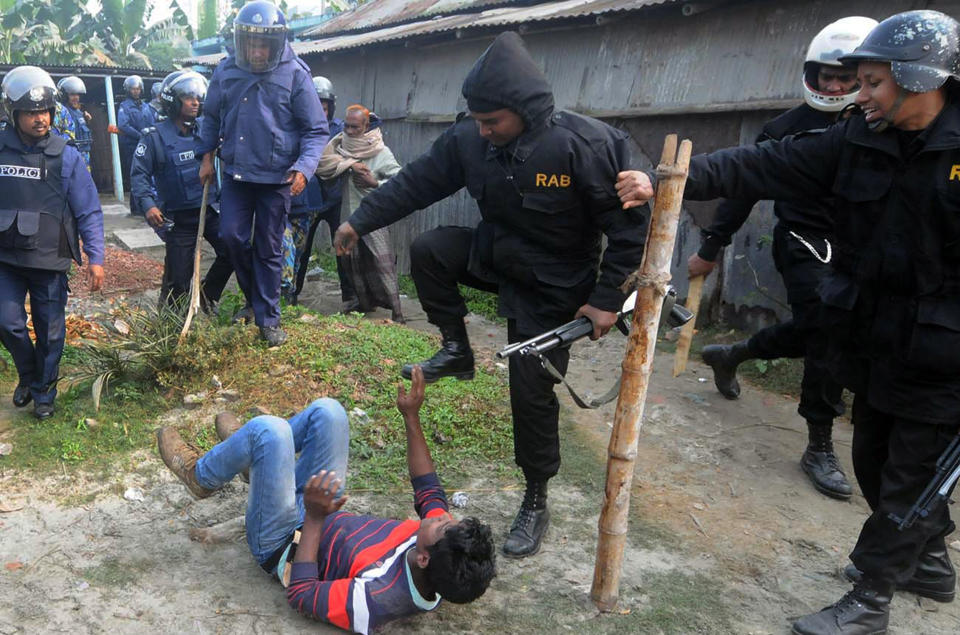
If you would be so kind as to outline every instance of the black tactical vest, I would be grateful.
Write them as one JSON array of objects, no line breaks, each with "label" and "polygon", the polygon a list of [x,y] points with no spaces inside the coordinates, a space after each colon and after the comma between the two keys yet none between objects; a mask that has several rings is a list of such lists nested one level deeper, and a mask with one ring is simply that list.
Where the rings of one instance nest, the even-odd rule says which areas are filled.
[{"label": "black tactical vest", "polygon": [[14,128],[9,127],[0,134],[0,258],[0,262],[19,267],[67,272],[71,265],[71,260],[81,261],[75,219],[68,207],[62,175],[63,153],[67,141],[60,137],[52,134],[25,152]]}]

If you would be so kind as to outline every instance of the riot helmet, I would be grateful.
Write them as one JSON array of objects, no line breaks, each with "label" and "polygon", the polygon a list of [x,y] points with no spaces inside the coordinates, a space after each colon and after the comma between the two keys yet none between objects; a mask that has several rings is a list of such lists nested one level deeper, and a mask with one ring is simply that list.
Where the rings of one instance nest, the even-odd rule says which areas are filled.
[{"label": "riot helmet", "polygon": [[275,5],[265,0],[254,0],[241,7],[234,21],[235,60],[238,67],[249,72],[258,73],[271,71],[276,68],[285,49],[288,29],[284,15]]},{"label": "riot helmet", "polygon": [[64,103],[68,103],[69,99],[69,95],[73,94],[86,95],[86,88],[84,83],[78,76],[68,76],[61,79],[57,84],[57,88],[60,94],[61,99]]},{"label": "riot helmet", "polygon": [[151,99],[154,100],[158,98],[160,94],[162,87],[162,82],[154,82],[151,87]]},{"label": "riot helmet", "polygon": [[126,94],[132,98],[131,91],[136,88],[139,88],[141,92],[137,99],[142,98],[143,82],[141,77],[137,75],[131,75],[124,80],[123,85],[123,89]]},{"label": "riot helmet", "polygon": [[960,62],[960,24],[954,19],[940,12],[931,10],[918,10],[899,13],[880,22],[854,51],[840,59],[841,63],[878,62],[890,62],[893,79],[901,89],[916,93],[929,92],[942,87],[950,77],[957,81]]},{"label": "riot helmet", "polygon": [[859,84],[843,94],[829,94],[820,86],[819,77],[822,66],[838,71],[845,69],[854,77],[856,70],[854,65],[845,65],[838,59],[853,52],[878,23],[871,18],[855,16],[840,19],[826,26],[811,40],[803,66],[802,81],[804,100],[808,105],[817,110],[829,112],[837,112],[853,102],[859,89]]},{"label": "riot helmet", "polygon": [[25,65],[17,67],[8,72],[0,85],[0,98],[3,104],[4,112],[16,127],[15,111],[22,111],[35,112],[45,110],[50,111],[51,123],[54,116],[57,103],[58,90],[51,77],[46,71],[38,67]]},{"label": "riot helmet", "polygon": [[320,100],[329,102],[329,112],[328,119],[334,116],[336,101],[336,95],[331,81],[325,77],[321,76],[315,76],[312,80],[316,91]]},{"label": "riot helmet", "polygon": [[207,92],[208,82],[202,75],[194,71],[176,71],[167,76],[163,81],[160,97],[163,112],[169,119],[176,119],[181,113],[183,97],[195,97],[199,100],[201,109]]}]

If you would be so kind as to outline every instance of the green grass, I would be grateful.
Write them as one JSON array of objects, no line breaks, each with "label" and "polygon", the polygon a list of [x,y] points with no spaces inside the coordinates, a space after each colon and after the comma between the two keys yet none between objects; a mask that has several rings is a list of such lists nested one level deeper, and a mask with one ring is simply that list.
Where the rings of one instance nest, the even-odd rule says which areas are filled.
[{"label": "green grass", "polygon": [[[201,320],[184,343],[151,378],[141,374],[117,375],[104,393],[99,412],[94,412],[89,380],[61,389],[54,418],[40,423],[25,409],[12,416],[14,452],[2,461],[13,468],[43,472],[60,465],[95,471],[126,453],[154,446],[153,432],[159,415],[182,404],[183,395],[207,391],[207,402],[212,401],[211,378],[216,373],[225,388],[239,392],[240,401],[222,405],[242,418],[255,405],[281,416],[290,416],[321,396],[338,399],[349,412],[360,408],[365,414],[351,417],[351,490],[389,491],[408,488],[404,426],[395,405],[401,360],[427,358],[437,347],[437,338],[396,325],[374,323],[355,315],[321,316],[299,307],[284,308],[283,320],[290,339],[280,349],[266,349],[253,326],[223,326]],[[440,471],[452,489],[477,473],[492,478],[512,478],[512,435],[505,378],[478,369],[476,378],[468,383],[446,379],[429,386],[422,414],[423,428]],[[204,450],[216,443],[212,419],[186,416],[180,425],[184,438]],[[70,346],[63,357],[62,372],[67,376],[84,355]],[[9,367],[3,371],[3,394],[11,392],[17,375]],[[97,420],[92,428],[84,423],[87,417]]]},{"label": "green grass", "polygon": [[[496,294],[479,290],[463,285],[459,285],[460,291],[466,302],[468,310],[498,324],[505,324],[506,320],[498,315],[497,310],[498,300]],[[331,279],[337,279],[336,259],[333,253],[327,250],[316,250],[312,264],[319,265],[324,271],[324,275]],[[410,275],[398,274],[398,284],[400,293],[406,295],[410,298],[417,298],[417,289]]]}]

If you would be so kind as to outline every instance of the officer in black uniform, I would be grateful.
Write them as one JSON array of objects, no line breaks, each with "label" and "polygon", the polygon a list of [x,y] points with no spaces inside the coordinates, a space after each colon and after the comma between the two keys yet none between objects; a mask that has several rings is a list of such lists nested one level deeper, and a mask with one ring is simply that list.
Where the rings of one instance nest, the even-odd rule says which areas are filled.
[{"label": "officer in black uniform", "polygon": [[[182,299],[190,290],[203,188],[196,167],[194,148],[199,139],[203,119],[200,114],[207,87],[207,80],[194,71],[178,71],[176,77],[164,82],[160,97],[165,119],[155,126],[145,129],[135,150],[131,172],[133,193],[146,213],[146,221],[157,229],[170,219],[174,223],[166,235],[165,279],[169,286],[161,300],[173,306],[182,305]],[[219,213],[210,203],[217,201],[219,190],[215,178],[210,186],[204,231],[204,236],[214,249],[216,257],[202,282],[201,297],[205,306],[218,302],[233,270],[226,248],[219,237]]]},{"label": "officer in black uniform", "polygon": [[[736,376],[736,366],[749,359],[805,358],[798,413],[808,422],[808,445],[799,463],[818,491],[836,499],[849,499],[852,490],[834,452],[832,441],[833,418],[843,413],[842,387],[831,379],[825,367],[825,343],[819,323],[820,306],[817,285],[830,268],[834,209],[831,198],[810,198],[804,201],[777,201],[773,209],[778,221],[773,231],[773,258],[785,284],[792,314],[791,319],[759,331],[747,340],[731,345],[711,345],[703,348],[703,360],[713,368],[716,387],[728,399],[737,399],[740,391]],[[808,49],[801,79],[805,103],[773,119],[764,126],[757,142],[830,126],[836,121],[837,114],[854,100],[858,89],[855,67],[846,67],[839,63],[838,57],[852,52],[877,23],[874,19],[863,17],[847,17],[828,25],[813,38]],[[730,243],[732,236],[746,221],[756,200],[725,200],[718,206],[713,221],[703,233],[701,248],[689,260],[689,276],[706,275],[714,268],[721,247]]]},{"label": "officer in black uniform", "polygon": [[[594,339],[609,331],[626,296],[618,288],[641,261],[648,216],[647,209],[620,211],[613,185],[618,172],[630,163],[626,135],[598,121],[567,112],[555,112],[552,89],[515,32],[501,33],[469,72],[462,89],[471,115],[462,117],[436,140],[430,150],[364,199],[357,211],[338,230],[335,241],[339,254],[351,249],[358,236],[392,223],[465,187],[478,204],[483,219],[477,227],[441,227],[424,233],[411,245],[411,272],[428,319],[440,328],[443,344],[439,352],[420,364],[428,382],[449,376],[465,379],[474,377],[474,361],[463,320],[467,310],[457,283],[499,293],[499,313],[508,319],[508,341],[522,341],[584,314],[594,322]],[[516,461],[526,476],[526,495],[504,546],[505,556],[522,557],[536,553],[548,524],[547,481],[557,473],[560,463],[556,383],[535,358],[511,356],[509,364]],[[565,374],[569,349],[556,349],[547,355],[554,366]],[[609,239],[601,262],[601,235]],[[407,364],[402,374],[409,379],[412,365]]]},{"label": "officer in black uniform", "polygon": [[[2,81],[2,104],[10,123],[0,134],[0,187],[4,196],[0,208],[0,338],[13,359],[20,378],[13,397],[14,406],[24,407],[33,399],[35,416],[43,420],[53,415],[60,361],[65,340],[65,309],[68,290],[67,275],[73,260],[81,264],[80,237],[89,260],[91,290],[98,290],[103,284],[104,235],[102,213],[94,183],[77,149],[58,135],[50,134],[58,92],[48,73],[34,66],[21,66],[10,71]],[[36,345],[27,330],[24,301],[29,291]]]},{"label": "officer in black uniform", "polygon": [[[819,288],[830,339],[829,362],[835,378],[855,393],[853,457],[857,478],[872,513],[863,526],[846,572],[855,582],[854,589],[835,604],[795,622],[793,633],[885,633],[893,589],[909,590],[945,603],[954,600],[956,576],[944,539],[955,528],[945,504],[901,532],[891,515],[903,518],[935,474],[937,460],[960,429],[960,153],[960,23],[937,11],[911,11],[883,20],[843,62],[857,63],[861,90],[856,100],[863,112],[821,132],[694,157],[685,193],[694,200],[719,196],[800,201],[833,194],[836,212],[833,270]],[[631,171],[617,182],[625,206],[645,202],[652,193],[648,175]]]}]

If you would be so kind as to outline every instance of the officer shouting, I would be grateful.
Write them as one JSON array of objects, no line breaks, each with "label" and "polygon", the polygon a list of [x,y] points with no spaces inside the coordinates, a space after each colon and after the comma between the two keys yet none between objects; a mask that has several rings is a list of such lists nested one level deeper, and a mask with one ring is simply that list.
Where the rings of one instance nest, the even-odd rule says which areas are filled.
[{"label": "officer shouting", "polygon": [[[160,228],[169,219],[173,224],[166,233],[166,252],[164,277],[169,286],[161,300],[173,306],[183,306],[182,299],[190,290],[203,187],[197,174],[194,147],[200,140],[200,129],[204,122],[200,114],[207,89],[207,80],[194,71],[173,73],[165,79],[160,98],[165,119],[155,126],[145,130],[134,153],[132,172],[132,193],[146,212],[146,220],[153,228]],[[219,237],[219,215],[212,205],[207,205],[204,236],[215,250],[216,258],[202,281],[201,298],[205,306],[218,302],[233,270],[226,249]],[[219,193],[215,179],[210,186],[209,202],[216,201]]]},{"label": "officer shouting", "polygon": [[[702,200],[720,195],[738,198],[804,201],[834,195],[835,222],[832,270],[819,287],[830,339],[829,360],[833,377],[855,393],[853,459],[857,480],[872,511],[862,528],[846,573],[856,586],[834,604],[793,624],[794,634],[861,634],[886,632],[893,589],[907,590],[945,603],[954,600],[956,576],[944,539],[955,527],[945,504],[901,532],[891,516],[904,517],[936,472],[936,462],[960,427],[960,176],[960,23],[938,11],[912,11],[889,17],[872,30],[856,50],[838,61],[858,64],[860,113],[819,133],[697,156],[691,162],[685,196]],[[646,201],[653,193],[648,174],[624,172],[617,183],[624,206]]]},{"label": "officer shouting", "polygon": [[264,341],[271,347],[280,345],[287,338],[280,326],[280,290],[282,270],[282,240],[292,197],[300,194],[307,186],[307,176],[314,174],[328,136],[327,124],[307,65],[295,55],[287,42],[287,26],[282,12],[269,2],[259,0],[243,5],[234,22],[235,53],[227,57],[214,71],[206,103],[206,121],[195,153],[203,159],[199,174],[203,183],[214,181],[213,158],[218,146],[225,175],[222,192],[220,233],[228,251],[239,283]]},{"label": "officer shouting", "polygon": [[[35,415],[42,420],[53,415],[60,361],[65,341],[65,309],[68,291],[67,276],[72,260],[81,263],[80,238],[89,261],[90,288],[95,291],[102,287],[104,248],[103,220],[95,185],[78,151],[59,136],[50,134],[58,92],[51,77],[42,69],[32,66],[21,66],[10,71],[2,81],[2,104],[10,123],[0,134],[0,181],[3,185],[3,207],[0,211],[0,338],[13,359],[20,379],[13,395],[14,406],[24,407],[33,399]],[[25,298],[29,291],[36,345],[32,341],[26,325]]]},{"label": "officer shouting", "polygon": [[[427,382],[444,377],[473,378],[474,361],[463,319],[467,311],[457,283],[499,293],[499,314],[507,318],[509,342],[522,341],[584,314],[594,323],[594,340],[609,331],[626,296],[618,288],[641,261],[648,210],[620,210],[613,184],[617,173],[630,163],[626,135],[600,122],[568,112],[555,112],[551,87],[515,32],[501,33],[468,73],[462,91],[470,111],[440,136],[429,151],[363,199],[359,207],[338,230],[335,240],[339,254],[353,248],[359,236],[390,224],[466,187],[479,206],[482,220],[476,228],[442,227],[421,234],[411,246],[411,272],[429,321],[439,327],[443,343],[436,355],[420,364]],[[502,551],[511,558],[536,554],[548,525],[547,482],[559,470],[558,401],[554,393],[555,381],[533,357],[511,356],[509,364],[516,461],[526,477],[526,493]],[[563,348],[546,353],[552,364],[565,374],[570,350]],[[600,260],[602,233],[609,241]],[[409,379],[412,364],[401,371]]]}]

